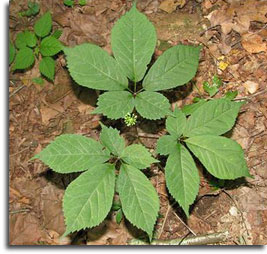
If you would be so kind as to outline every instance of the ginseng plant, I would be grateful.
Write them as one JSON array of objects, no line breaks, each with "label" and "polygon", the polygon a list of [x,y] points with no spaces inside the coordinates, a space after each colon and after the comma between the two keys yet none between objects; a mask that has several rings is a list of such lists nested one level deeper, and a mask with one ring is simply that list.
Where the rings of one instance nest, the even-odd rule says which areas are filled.
[{"label": "ginseng plant", "polygon": [[63,205],[66,227],[65,235],[86,228],[91,228],[98,225],[106,218],[112,207],[115,188],[116,183],[120,199],[122,210],[125,216],[132,224],[146,232],[151,241],[154,225],[158,216],[159,206],[159,200],[156,192],[153,186],[142,171],[153,163],[157,162],[146,149],[145,147],[139,144],[135,144],[125,147],[125,141],[119,134],[118,130],[102,125],[102,129],[99,142],[91,138],[84,137],[76,134],[64,134],[58,137],[42,151],[33,157],[33,159],[39,159],[56,172],[63,174],[77,172],[82,172],[79,177],[69,184],[64,194]]},{"label": "ginseng plant", "polygon": [[168,157],[165,168],[166,185],[170,193],[182,208],[187,216],[189,216],[189,207],[194,201],[198,193],[200,180],[197,168],[191,153],[200,161],[210,174],[220,179],[228,179],[232,180],[244,176],[250,177],[244,156],[244,153],[240,145],[235,141],[225,137],[219,136],[232,129],[241,106],[244,102],[235,102],[225,98],[221,98],[203,102],[200,106],[192,108],[190,114],[187,107],[187,111],[188,118],[186,118],[186,114],[181,110],[177,108],[174,111],[172,116],[168,116],[166,122],[166,128],[169,134],[160,137],[157,143],[157,153]]},{"label": "ginseng plant", "polygon": [[[189,217],[189,208],[197,196],[200,182],[198,170],[194,161],[193,154],[212,175],[220,179],[234,179],[245,176],[250,176],[241,146],[236,142],[221,135],[232,129],[243,102],[236,102],[227,97],[219,99],[202,100],[192,105],[188,105],[181,110],[176,108],[172,113],[168,99],[157,92],[183,85],[192,79],[197,71],[200,47],[177,45],[167,50],[160,56],[149,70],[146,70],[156,46],[156,33],[153,26],[144,15],[137,11],[135,4],[130,11],[117,21],[112,30],[111,44],[114,57],[110,56],[106,51],[95,45],[87,43],[71,48],[64,48],[67,60],[67,65],[72,78],[80,85],[95,89],[108,91],[100,95],[95,113],[100,113],[112,119],[126,118],[126,125],[132,125],[136,123],[136,117],[131,115],[134,109],[143,117],[149,119],[158,119],[167,116],[166,125],[169,135],[162,136],[157,143],[157,151],[160,155],[168,156],[165,169],[166,184],[170,193]],[[103,221],[111,209],[116,181],[123,213],[130,222],[147,233],[151,242],[153,235],[153,229],[158,216],[159,202],[156,192],[152,185],[141,170],[157,162],[143,146],[136,144],[125,147],[125,142],[116,129],[102,125],[102,131],[100,135],[100,142],[75,134],[62,135],[58,137],[39,154],[34,157],[41,160],[55,171],[59,173],[84,172],[67,187],[64,197],[63,208],[67,228],[65,235],[75,231],[96,226]],[[214,95],[220,87],[213,91],[209,90]]]},{"label": "ginseng plant", "polygon": [[106,51],[95,45],[89,43],[85,43],[72,48],[64,47],[64,53],[66,54],[67,64],[71,76],[79,85],[94,89],[107,91],[99,96],[96,109],[93,112],[105,115],[111,119],[116,119],[123,118],[133,112],[134,108],[143,117],[147,119],[159,119],[171,114],[169,101],[165,96],[157,92],[186,84],[195,76],[198,67],[200,47],[198,46],[178,45],[171,48],[166,51],[160,56],[149,70],[147,70],[156,46],[157,38],[155,29],[152,23],[148,20],[146,16],[139,12],[134,4],[131,10],[118,20],[112,29],[111,38],[111,44],[114,57],[110,56]]},{"label": "ginseng plant", "polygon": [[[62,43],[58,40],[62,33],[63,32],[59,30],[55,30],[52,34],[52,18],[50,12],[47,12],[39,18],[36,22],[34,26],[34,32],[27,30],[20,32],[16,35],[15,46],[10,40],[9,47],[9,64],[13,63],[12,68],[13,71],[20,70],[24,70],[34,65],[35,59],[39,59],[41,55],[41,58],[39,64],[39,69],[40,73],[50,81],[54,81],[55,71],[55,60],[53,57],[57,55],[62,49]],[[32,80],[36,83],[42,84],[43,80],[40,78],[35,78]]]}]

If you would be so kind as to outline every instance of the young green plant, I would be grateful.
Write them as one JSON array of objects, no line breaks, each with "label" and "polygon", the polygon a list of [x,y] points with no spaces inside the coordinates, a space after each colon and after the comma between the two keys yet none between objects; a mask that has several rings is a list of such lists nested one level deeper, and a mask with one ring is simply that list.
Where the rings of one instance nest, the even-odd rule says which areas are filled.
[{"label": "young green plant", "polygon": [[40,4],[36,2],[28,1],[28,9],[25,11],[20,12],[19,15],[23,16],[22,17],[26,16],[27,17],[35,16],[39,13],[40,9]]},{"label": "young green plant", "polygon": [[[209,94],[210,98],[206,99],[200,94],[200,97],[195,97],[193,100],[193,104],[186,105],[182,108],[182,112],[187,116],[191,114],[201,106],[208,101],[214,99],[213,97],[218,93],[219,89],[223,84],[222,80],[216,75],[215,74],[212,78],[212,85],[210,85],[208,81],[205,81],[203,84],[203,90],[207,93]],[[225,93],[225,95],[221,98],[229,99],[227,100],[232,100],[237,96],[238,92],[236,91],[229,91]]]},{"label": "young green plant", "polygon": [[156,192],[153,186],[141,170],[146,168],[158,161],[152,157],[145,147],[139,144],[135,144],[125,147],[125,141],[119,134],[118,130],[102,125],[102,130],[100,136],[100,142],[79,135],[71,134],[62,135],[58,137],[34,158],[42,161],[56,172],[61,173],[83,172],[66,189],[63,201],[63,205],[66,227],[65,235],[86,228],[91,228],[98,225],[105,219],[112,207],[116,183],[120,199],[121,205],[117,221],[120,222],[122,214],[134,225],[147,233],[151,241],[152,238],[154,225],[158,216],[159,206],[159,200]]},{"label": "young green plant", "polygon": [[[69,7],[73,7],[75,2],[74,0],[65,0],[63,1],[64,5],[65,5]],[[87,4],[87,0],[79,0],[78,3],[80,6],[85,6]]]},{"label": "young green plant", "polygon": [[95,89],[107,91],[99,96],[96,109],[94,113],[102,114],[112,119],[124,118],[127,114],[131,114],[135,108],[142,117],[153,120],[162,118],[171,113],[168,99],[160,93],[157,92],[173,88],[186,84],[195,76],[198,67],[200,47],[196,47],[183,45],[177,45],[167,50],[160,56],[148,71],[148,67],[155,49],[157,38],[155,29],[152,23],[148,20],[146,16],[139,12],[134,4],[130,11],[118,20],[114,26],[111,33],[111,46],[114,57],[110,56],[107,52],[95,45],[87,43],[70,48],[65,47],[64,51],[66,55],[68,69],[72,77],[79,85]]},{"label": "young green plant", "polygon": [[232,129],[241,106],[244,102],[234,102],[224,98],[205,102],[192,112],[187,119],[185,114],[177,108],[173,112],[174,116],[167,117],[166,124],[166,128],[170,135],[165,135],[160,138],[157,143],[157,153],[168,156],[165,168],[166,185],[170,193],[182,208],[187,216],[189,216],[189,207],[194,201],[198,193],[199,185],[199,176],[198,171],[191,153],[200,161],[210,174],[220,179],[234,179],[245,176],[250,176],[244,157],[244,153],[240,145],[235,141],[225,137],[219,136]]},{"label": "young green plant", "polygon": [[[18,70],[22,70],[26,69],[30,67],[34,64],[36,58],[38,59],[40,54],[42,57],[39,66],[40,73],[51,81],[55,80],[54,79],[55,71],[55,60],[52,58],[62,50],[62,43],[58,40],[62,32],[57,30],[51,35],[52,25],[52,18],[50,12],[47,12],[35,23],[34,28],[34,32],[26,30],[17,34],[15,42],[15,46],[11,42],[9,48],[10,64],[14,61],[12,68],[13,71]],[[16,54],[15,47],[16,47],[18,51]]]}]

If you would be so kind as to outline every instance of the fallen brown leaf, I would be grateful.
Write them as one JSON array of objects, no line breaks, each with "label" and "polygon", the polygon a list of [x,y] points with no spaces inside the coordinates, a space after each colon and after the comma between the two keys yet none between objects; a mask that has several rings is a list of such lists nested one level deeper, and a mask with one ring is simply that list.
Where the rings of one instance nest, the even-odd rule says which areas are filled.
[{"label": "fallen brown leaf", "polygon": [[240,0],[238,1],[233,1],[229,7],[225,7],[217,10],[212,11],[207,17],[210,22],[212,27],[215,26],[220,25],[224,34],[230,33],[232,29],[240,34],[247,33],[249,29],[251,21],[256,21],[266,23],[267,19],[265,15],[267,11],[267,4],[262,1],[249,0],[244,2]]},{"label": "fallen brown leaf", "polygon": [[47,125],[49,123],[50,119],[52,119],[57,116],[60,112],[63,112],[63,108],[59,106],[56,107],[58,108],[53,108],[49,107],[46,105],[41,105],[40,111],[42,119],[42,123],[45,125]]},{"label": "fallen brown leaf", "polygon": [[250,53],[257,53],[261,52],[266,51],[266,42],[264,42],[261,36],[257,34],[251,34],[247,33],[242,36],[242,40],[241,42],[244,49]]},{"label": "fallen brown leaf", "polygon": [[178,3],[174,0],[165,0],[160,4],[159,9],[160,9],[168,13],[171,13],[175,11],[179,3]]}]

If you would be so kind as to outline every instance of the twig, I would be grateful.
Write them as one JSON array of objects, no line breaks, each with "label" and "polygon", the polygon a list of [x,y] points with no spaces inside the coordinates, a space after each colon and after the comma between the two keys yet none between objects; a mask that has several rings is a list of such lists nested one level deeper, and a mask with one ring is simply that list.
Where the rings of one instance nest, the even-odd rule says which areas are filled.
[{"label": "twig", "polygon": [[196,236],[196,233],[182,220],[174,211],[173,213],[184,226],[195,236]]},{"label": "twig", "polygon": [[160,229],[160,231],[158,235],[158,238],[160,238],[162,234],[164,227],[166,223],[167,218],[171,207],[171,206],[168,202],[168,206],[166,214],[164,220]]},{"label": "twig", "polygon": [[10,98],[13,96],[22,89],[26,87],[23,85],[20,86],[9,95],[9,99]]},{"label": "twig", "polygon": [[150,134],[139,132],[138,135],[139,137],[143,138],[158,139],[160,136],[157,134]]},{"label": "twig", "polygon": [[242,97],[237,98],[233,99],[234,101],[241,100],[250,100],[250,98],[263,94],[267,92],[267,90],[265,89],[263,90],[258,92],[254,94],[248,96]]},{"label": "twig", "polygon": [[17,155],[29,149],[31,147],[29,146],[15,153],[10,155],[10,157]]},{"label": "twig", "polygon": [[9,212],[10,214],[14,214],[28,212],[31,210],[26,208],[24,209],[14,210]]},{"label": "twig", "polygon": [[169,240],[153,240],[150,244],[147,242],[137,239],[133,239],[129,241],[129,245],[202,245],[213,244],[227,241],[229,238],[229,233],[227,230],[226,232],[222,232],[209,234],[205,235],[190,237],[173,239]]}]

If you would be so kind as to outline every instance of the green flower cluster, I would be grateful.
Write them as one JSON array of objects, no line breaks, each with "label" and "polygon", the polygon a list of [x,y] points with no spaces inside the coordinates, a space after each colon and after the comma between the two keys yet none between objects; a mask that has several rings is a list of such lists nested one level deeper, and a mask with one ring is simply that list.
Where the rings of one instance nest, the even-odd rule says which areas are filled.
[{"label": "green flower cluster", "polygon": [[127,113],[124,118],[124,121],[125,123],[128,127],[133,126],[136,124],[137,120],[137,115],[133,114],[135,113],[130,114],[132,113]]}]

